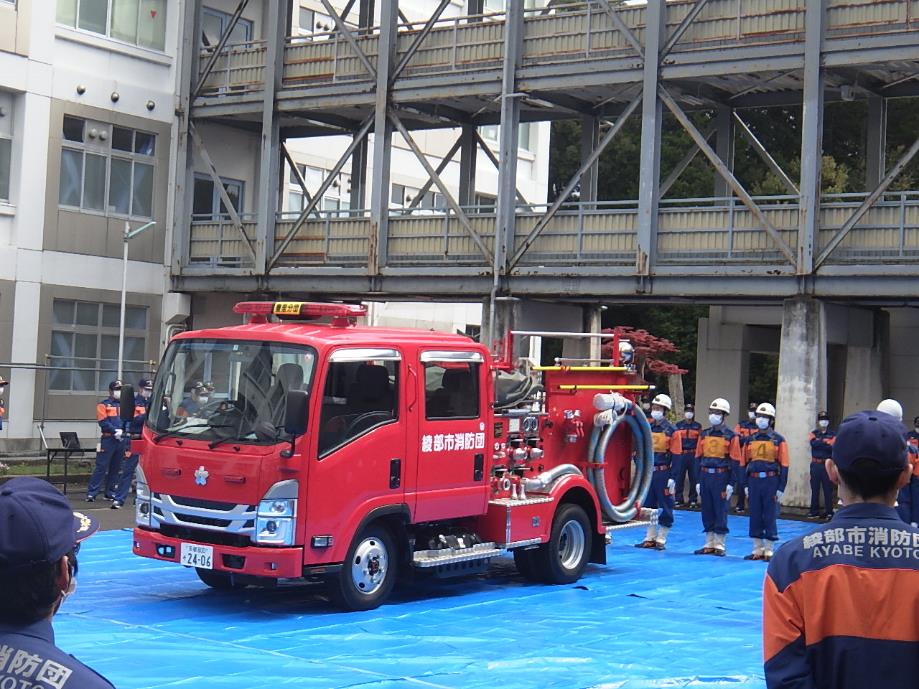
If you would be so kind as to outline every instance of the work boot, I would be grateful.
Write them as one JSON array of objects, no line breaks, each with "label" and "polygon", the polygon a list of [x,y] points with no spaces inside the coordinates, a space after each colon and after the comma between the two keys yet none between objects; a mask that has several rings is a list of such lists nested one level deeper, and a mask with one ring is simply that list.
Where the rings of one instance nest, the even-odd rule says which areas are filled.
[{"label": "work boot", "polygon": [[712,549],[713,547],[713,552],[711,554],[722,557],[726,555],[725,540],[725,534],[715,534]]},{"label": "work boot", "polygon": [[706,532],[706,536],[705,545],[701,548],[694,551],[694,554],[701,555],[706,555],[714,553],[714,534],[711,532]]},{"label": "work boot", "polygon": [[754,546],[752,552],[748,555],[744,557],[745,560],[749,560],[758,561],[763,559],[763,551],[764,553],[763,543],[762,539],[754,538],[753,540]]},{"label": "work boot", "polygon": [[95,501],[95,496],[87,495],[85,499],[87,503],[94,503]]},{"label": "work boot", "polygon": [[763,559],[767,561],[771,560],[774,550],[774,541],[764,539],[763,544]]},{"label": "work boot", "polygon": [[635,547],[642,548],[656,548],[657,524],[650,524],[647,526],[645,538],[642,542],[635,544]]},{"label": "work boot", "polygon": [[669,531],[669,527],[660,527],[657,536],[655,540],[655,548],[658,550],[664,550],[666,546],[667,535]]},{"label": "work boot", "polygon": [[121,501],[115,500],[111,503],[110,509],[114,509],[115,510],[120,509],[123,507],[123,503]]}]

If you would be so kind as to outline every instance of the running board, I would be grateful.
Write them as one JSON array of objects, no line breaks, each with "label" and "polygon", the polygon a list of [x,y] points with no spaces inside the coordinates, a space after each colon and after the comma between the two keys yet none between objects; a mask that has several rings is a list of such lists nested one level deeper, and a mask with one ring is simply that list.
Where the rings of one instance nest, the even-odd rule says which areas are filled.
[{"label": "running board", "polygon": [[458,563],[489,559],[502,554],[502,550],[493,542],[479,544],[466,548],[450,548],[414,551],[412,565],[421,568],[429,568]]},{"label": "running board", "polygon": [[612,532],[622,530],[640,527],[646,527],[657,523],[658,519],[658,510],[649,508],[641,508],[639,514],[633,519],[627,522],[617,523],[605,523],[607,544],[611,543],[612,539]]}]

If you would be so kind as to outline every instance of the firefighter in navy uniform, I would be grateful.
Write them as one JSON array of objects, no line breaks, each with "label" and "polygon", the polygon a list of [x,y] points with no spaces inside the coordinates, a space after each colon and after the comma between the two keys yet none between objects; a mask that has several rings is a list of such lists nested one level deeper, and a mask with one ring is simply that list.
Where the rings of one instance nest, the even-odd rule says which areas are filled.
[{"label": "firefighter in navy uniform", "polygon": [[748,499],[749,511],[749,534],[753,541],[753,551],[744,558],[750,560],[771,560],[774,544],[778,540],[777,519],[781,499],[787,484],[789,456],[786,440],[772,428],[776,414],[774,406],[769,403],[762,403],[757,407],[755,422],[758,430],[744,439],[741,444],[741,472],[744,482],[744,491]]},{"label": "firefighter in navy uniform", "polygon": [[148,379],[141,379],[138,383],[138,393],[135,397],[134,417],[126,433],[124,459],[119,475],[118,482],[114,495],[114,499],[111,505],[111,509],[120,509],[126,501],[130,491],[139,459],[139,455],[131,453],[130,442],[131,438],[135,437],[139,438],[148,415],[149,401],[152,391],[152,381]]},{"label": "firefighter in navy uniform", "polygon": [[0,431],[3,427],[3,419],[6,413],[4,397],[7,381],[0,375]]},{"label": "firefighter in navy uniform", "polygon": [[901,510],[900,514],[904,521],[908,521],[911,525],[916,526],[919,521],[919,415],[914,420],[914,428],[906,435],[909,453],[908,458],[912,467],[912,475],[909,484],[902,489],[900,493],[908,492],[908,499],[909,511]]},{"label": "firefighter in navy uniform", "polygon": [[[828,519],[832,517],[834,508],[833,485],[828,476],[825,467],[825,461],[831,457],[833,444],[835,440],[835,432],[829,428],[829,416],[826,411],[822,411],[818,413],[817,428],[810,433],[809,439],[811,450],[810,478],[811,496],[810,508],[807,516],[813,518],[822,516]],[[819,506],[821,491],[824,499],[824,508],[822,513]]]},{"label": "firefighter in navy uniform", "polygon": [[768,689],[914,689],[919,683],[919,530],[901,521],[893,508],[898,488],[908,483],[910,472],[902,423],[880,411],[862,411],[850,416],[840,424],[827,471],[844,504],[830,522],[781,546],[769,564],[763,591],[763,632],[765,681]]},{"label": "firefighter in navy uniform", "polygon": [[672,409],[672,400],[667,394],[658,394],[651,402],[651,428],[654,459],[654,464],[651,485],[644,507],[658,509],[659,516],[656,524],[649,524],[645,539],[635,547],[664,550],[668,533],[673,524],[673,496],[675,484],[672,469],[672,453],[680,447],[674,443],[674,427],[666,417],[666,413]]},{"label": "firefighter in navy uniform", "polygon": [[101,430],[100,442],[97,448],[96,463],[88,486],[86,500],[93,503],[99,491],[104,490],[105,499],[114,499],[114,493],[124,457],[125,443],[124,427],[119,415],[120,411],[120,397],[122,384],[120,380],[115,380],[108,384],[110,395],[96,405],[96,417]]},{"label": "firefighter in navy uniform", "polygon": [[4,591],[0,599],[0,687],[29,687],[33,689],[113,689],[108,681],[55,645],[52,618],[64,601],[76,589],[77,557],[80,543],[99,527],[91,517],[72,511],[66,498],[55,488],[42,479],[19,476],[0,487],[0,590]]},{"label": "firefighter in navy uniform", "polygon": [[673,455],[674,469],[674,475],[676,484],[675,499],[675,505],[680,507],[683,503],[684,489],[684,482],[688,474],[689,491],[688,500],[689,507],[696,507],[698,503],[698,496],[696,492],[696,485],[699,481],[698,474],[698,462],[696,458],[696,448],[701,430],[701,424],[694,419],[694,404],[686,404],[684,412],[684,419],[675,424],[675,441],[680,453]]},{"label": "firefighter in navy uniform", "polygon": [[705,545],[694,553],[721,556],[726,555],[725,538],[729,530],[727,524],[727,513],[733,491],[732,480],[740,461],[739,437],[724,422],[730,411],[730,406],[727,400],[717,397],[710,405],[709,414],[710,427],[701,432],[695,455],[699,460],[700,482],[697,488],[700,498],[703,526],[706,536]]},{"label": "firefighter in navy uniform", "polygon": [[[757,427],[755,421],[756,415],[757,403],[753,402],[748,404],[747,419],[738,422],[733,431],[738,435],[741,445],[745,439],[757,431]],[[735,504],[734,511],[737,513],[744,513],[746,504],[746,497],[743,489],[743,477],[739,471],[733,476],[734,486]]]},{"label": "firefighter in navy uniform", "polygon": [[[907,443],[907,460],[911,466],[915,476],[917,464],[919,464],[919,452],[908,440],[909,434],[902,425],[903,413],[902,405],[896,400],[888,398],[883,400],[878,404],[876,409],[892,417],[898,421],[903,432],[903,436]],[[912,524],[919,522],[919,505],[914,498],[911,480],[900,488],[895,506],[898,513],[903,521]]]}]

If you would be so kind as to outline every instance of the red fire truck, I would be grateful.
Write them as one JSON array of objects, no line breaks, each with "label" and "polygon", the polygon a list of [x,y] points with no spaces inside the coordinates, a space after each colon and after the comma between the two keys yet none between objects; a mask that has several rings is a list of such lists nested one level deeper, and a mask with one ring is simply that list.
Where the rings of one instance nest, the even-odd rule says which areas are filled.
[{"label": "red fire truck", "polygon": [[[647,386],[617,360],[520,369],[510,361],[511,332],[499,357],[467,337],[430,331],[356,326],[364,306],[305,302],[246,302],[233,308],[249,320],[245,325],[180,333],[171,341],[156,375],[147,421],[133,448],[140,453],[133,551],[138,555],[192,567],[204,583],[219,589],[272,584],[284,579],[326,580],[335,600],[347,610],[373,609],[386,599],[398,574],[412,571],[445,577],[480,571],[496,556],[511,552],[519,572],[528,579],[555,584],[577,581],[589,562],[606,563],[606,545],[614,529],[647,524],[655,512],[641,508],[651,476],[650,428],[635,399]],[[133,392],[124,386],[122,408],[131,411]]]}]

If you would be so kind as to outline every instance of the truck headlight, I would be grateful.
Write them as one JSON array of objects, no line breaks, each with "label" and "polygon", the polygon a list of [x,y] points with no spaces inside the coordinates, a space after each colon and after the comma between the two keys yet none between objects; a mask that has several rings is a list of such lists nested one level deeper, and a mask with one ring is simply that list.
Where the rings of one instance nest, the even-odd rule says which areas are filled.
[{"label": "truck headlight", "polygon": [[274,517],[260,517],[257,518],[256,531],[256,542],[261,545],[277,545],[288,546],[293,545],[294,533],[294,519],[287,517],[276,518]]},{"label": "truck headlight", "polygon": [[152,512],[151,493],[147,484],[142,468],[138,465],[136,474],[135,520],[137,525],[147,527],[152,527]]},{"label": "truck headlight", "polygon": [[295,521],[297,514],[297,498],[299,487],[298,481],[294,479],[277,482],[267,491],[258,505],[255,534],[253,539],[257,545],[276,545],[289,546],[294,544],[295,530]]}]

